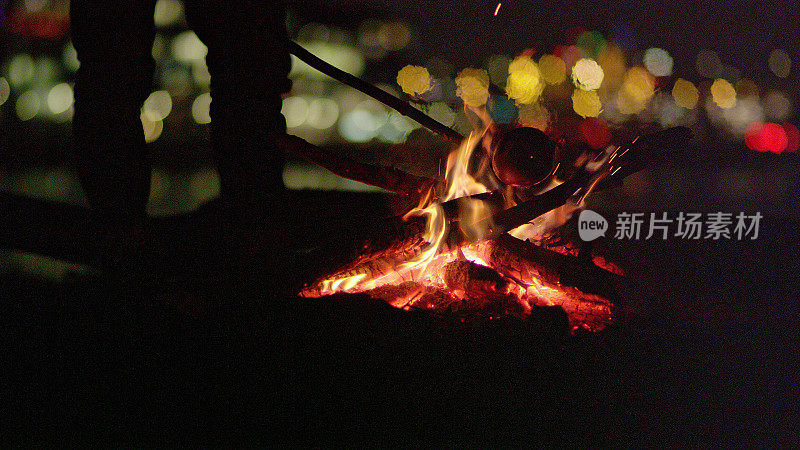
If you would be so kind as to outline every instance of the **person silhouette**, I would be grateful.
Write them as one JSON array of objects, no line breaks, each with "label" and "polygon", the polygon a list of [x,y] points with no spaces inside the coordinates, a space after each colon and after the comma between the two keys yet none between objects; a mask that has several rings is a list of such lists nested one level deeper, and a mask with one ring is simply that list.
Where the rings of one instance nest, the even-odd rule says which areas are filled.
[{"label": "person silhouette", "polygon": [[[80,64],[76,77],[73,128],[75,143],[75,160],[80,180],[102,234],[113,237],[113,247],[135,246],[136,237],[146,225],[151,170],[140,115],[142,104],[151,91],[155,64],[151,50],[155,36],[154,13],[156,0],[72,0],[70,6],[72,39]],[[258,215],[258,211],[266,211],[284,188],[281,179],[282,153],[275,148],[272,136],[285,134],[286,124],[281,112],[281,95],[292,88],[288,76],[290,65],[285,24],[286,8],[284,0],[185,0],[186,21],[208,48],[206,59],[211,77],[211,147],[221,183],[220,196],[230,215],[242,218]]]}]

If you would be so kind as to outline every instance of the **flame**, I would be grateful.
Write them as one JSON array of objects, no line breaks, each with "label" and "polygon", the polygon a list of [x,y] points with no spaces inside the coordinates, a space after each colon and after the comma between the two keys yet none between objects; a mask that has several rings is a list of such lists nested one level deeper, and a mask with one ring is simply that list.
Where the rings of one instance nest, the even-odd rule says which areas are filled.
[{"label": "flame", "polygon": [[[574,326],[583,326],[594,330],[603,328],[612,316],[609,301],[560,285],[534,263],[514,255],[491,239],[484,239],[491,225],[484,219],[493,215],[493,207],[485,201],[468,197],[490,191],[491,179],[479,180],[471,167],[475,150],[489,135],[489,127],[479,131],[474,131],[448,155],[442,194],[437,199],[433,187],[416,207],[402,217],[406,221],[425,219],[425,227],[421,235],[421,245],[412,245],[413,249],[384,252],[364,255],[343,269],[330,275],[303,290],[302,296],[315,297],[341,292],[356,293],[365,292],[374,297],[383,299],[395,307],[408,309],[415,308],[459,314],[475,310],[485,311],[492,318],[506,313],[524,317],[531,313],[533,306],[560,306],[566,310]],[[563,224],[582,206],[582,200],[578,198],[510,232],[517,238],[541,241]],[[447,245],[451,226],[442,204],[455,199],[458,207],[458,228],[467,239],[453,248]],[[475,276],[464,274],[473,271]],[[558,185],[555,181],[548,188]]]}]

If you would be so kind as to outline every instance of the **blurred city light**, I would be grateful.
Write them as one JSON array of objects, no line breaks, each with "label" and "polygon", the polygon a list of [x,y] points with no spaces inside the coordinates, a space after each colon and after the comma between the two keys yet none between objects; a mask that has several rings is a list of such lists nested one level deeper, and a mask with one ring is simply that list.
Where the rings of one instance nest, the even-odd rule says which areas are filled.
[{"label": "blurred city light", "polygon": [[172,40],[171,47],[172,56],[179,61],[190,63],[201,60],[207,55],[207,48],[200,40],[193,31],[188,31],[188,30],[179,34]]},{"label": "blurred city light", "polygon": [[64,47],[62,53],[62,61],[67,69],[72,72],[77,71],[80,66],[80,63],[77,56],[77,52],[71,42],[67,42]]},{"label": "blurred city light", "polygon": [[696,107],[699,99],[699,91],[692,82],[681,78],[678,78],[675,82],[672,91],[672,95],[676,104],[681,107],[688,109],[692,109]]},{"label": "blurred city light", "polygon": [[303,124],[308,116],[309,108],[309,104],[304,98],[297,96],[292,96],[283,100],[281,113],[285,117],[288,128],[295,128]]},{"label": "blurred city light", "polygon": [[646,69],[639,67],[632,67],[626,74],[623,80],[621,89],[617,95],[617,106],[620,112],[624,114],[634,114],[643,111],[647,106],[654,94],[654,80],[652,75]]},{"label": "blurred city light", "polygon": [[576,87],[585,90],[596,90],[601,86],[604,75],[602,68],[596,61],[584,58],[576,62],[572,69],[572,80]]},{"label": "blurred city light", "polygon": [[74,100],[72,87],[66,83],[60,83],[52,88],[48,93],[47,100],[48,107],[53,114],[59,114],[68,110],[72,105]]},{"label": "blurred city light", "polygon": [[736,103],[737,99],[736,92],[731,83],[724,79],[719,78],[714,81],[710,88],[711,95],[714,101],[720,108],[725,109],[732,108]]},{"label": "blurred city light", "polygon": [[165,27],[177,24],[183,17],[183,3],[177,0],[157,0],[154,11],[154,22],[157,27]]},{"label": "blurred city light", "polygon": [[792,112],[792,101],[783,93],[776,90],[771,90],[763,97],[763,105],[765,114],[768,119],[773,121],[780,122],[787,120],[790,116]]},{"label": "blurred city light", "polygon": [[163,129],[163,120],[153,120],[145,114],[143,112],[140,117],[145,137],[145,141],[148,143],[154,142],[156,140],[161,136]]},{"label": "blurred city light", "polygon": [[465,105],[474,108],[478,108],[485,105],[489,97],[489,75],[485,70],[481,69],[464,68],[457,76],[455,80],[457,87],[457,94],[463,101]]},{"label": "blurred city light", "polygon": [[313,100],[312,100],[308,107],[308,113],[306,121],[310,126],[321,130],[330,128],[335,124],[339,116],[339,107],[333,100],[322,98],[318,98]]},{"label": "blurred city light", "polygon": [[532,103],[537,100],[544,88],[544,83],[537,65],[529,56],[521,55],[512,60],[508,67],[509,74],[506,86],[506,91],[509,97],[515,100],[519,104],[527,104]]},{"label": "blurred city light", "polygon": [[[356,48],[350,45],[339,43],[331,43],[319,41],[300,42],[300,44],[310,52],[332,65],[355,76],[361,76],[365,68],[365,63],[363,54]],[[314,79],[323,79],[327,80],[328,77],[292,55],[292,68],[290,74],[291,77],[308,77]]]},{"label": "blurred city light", "polygon": [[5,77],[0,77],[0,106],[4,104],[8,99],[10,95],[11,90],[10,86],[8,82]]},{"label": "blurred city light", "polygon": [[16,88],[22,88],[33,80],[35,73],[35,67],[33,59],[30,54],[22,53],[12,57],[9,62],[7,72],[9,82]]},{"label": "blurred city light", "polygon": [[207,124],[211,122],[210,111],[211,97],[209,93],[205,92],[196,97],[192,104],[191,110],[194,121],[198,124]]},{"label": "blurred city light", "polygon": [[785,129],[780,124],[772,123],[763,123],[753,122],[745,135],[745,142],[747,146],[753,150],[760,152],[766,152],[778,154],[783,152],[788,149],[789,140]]},{"label": "blurred city light", "polygon": [[650,48],[645,51],[643,58],[643,63],[650,73],[658,77],[663,77],[672,75],[673,65],[673,59],[667,51],[660,48]]},{"label": "blurred city light", "polygon": [[520,106],[518,114],[518,120],[521,125],[539,129],[545,131],[550,123],[551,115],[548,109],[539,103],[534,103]]},{"label": "blurred city light", "polygon": [[397,83],[401,88],[403,92],[413,97],[419,97],[430,90],[432,81],[429,72],[427,68],[413,65],[407,65],[400,70],[396,78]]},{"label": "blurred city light", "polygon": [[556,85],[562,83],[566,78],[566,65],[562,59],[556,56],[549,54],[544,54],[539,60],[539,67],[542,77],[547,84]]},{"label": "blurred city light", "polygon": [[161,90],[151,93],[150,95],[145,101],[142,109],[143,111],[143,115],[153,122],[161,121],[167,117],[170,113],[172,108],[172,100],[170,94],[166,91]]},{"label": "blurred city light", "polygon": [[602,112],[602,103],[596,91],[588,91],[580,89],[575,89],[572,95],[573,110],[579,115],[583,117],[596,117]]},{"label": "blurred city light", "polygon": [[28,90],[23,93],[17,98],[16,105],[16,113],[18,118],[22,121],[26,121],[34,118],[39,113],[41,106],[41,102],[40,95],[34,90]]}]

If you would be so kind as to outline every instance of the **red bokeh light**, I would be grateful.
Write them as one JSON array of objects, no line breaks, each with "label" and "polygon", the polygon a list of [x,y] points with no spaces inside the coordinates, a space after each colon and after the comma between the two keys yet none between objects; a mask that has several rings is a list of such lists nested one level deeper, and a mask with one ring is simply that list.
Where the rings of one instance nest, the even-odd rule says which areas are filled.
[{"label": "red bokeh light", "polygon": [[773,123],[764,123],[754,122],[749,128],[745,135],[745,142],[747,146],[753,150],[760,152],[769,152],[778,154],[786,151],[789,147],[789,140],[786,129],[779,124]]},{"label": "red bokeh light", "polygon": [[595,118],[586,118],[579,126],[581,136],[585,142],[595,150],[602,148],[610,142],[611,134],[603,121]]},{"label": "red bokeh light", "polygon": [[797,127],[790,123],[786,123],[782,124],[787,136],[787,145],[786,152],[797,152],[800,147],[800,132]]}]

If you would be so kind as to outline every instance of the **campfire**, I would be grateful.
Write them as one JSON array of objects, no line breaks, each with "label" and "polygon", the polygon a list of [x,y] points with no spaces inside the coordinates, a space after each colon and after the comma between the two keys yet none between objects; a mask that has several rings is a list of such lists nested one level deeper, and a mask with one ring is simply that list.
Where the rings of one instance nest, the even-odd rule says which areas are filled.
[{"label": "campfire", "polygon": [[[378,229],[352,261],[327,273],[302,288],[301,297],[318,297],[339,293],[364,293],[398,308],[419,310],[463,321],[479,321],[510,315],[525,319],[537,308],[559,306],[566,312],[572,329],[601,330],[614,321],[616,289],[624,282],[622,272],[576,238],[574,215],[584,207],[587,196],[597,190],[620,184],[621,180],[663,156],[666,152],[682,146],[691,136],[689,129],[678,127],[639,137],[632,142],[592,154],[585,153],[572,162],[559,157],[564,147],[537,129],[524,127],[503,128],[493,123],[484,108],[466,106],[480,124],[465,138],[439,123],[429,128],[452,140],[460,139],[448,156],[444,176],[431,180],[391,168],[376,167],[343,159],[293,136],[281,138],[286,148],[345,177],[418,198],[417,206]],[[366,92],[374,88],[337,70],[295,45],[294,52],[323,71]],[[374,97],[427,125],[432,119],[382,91]]]}]

